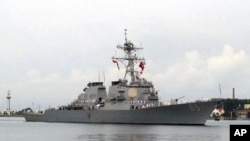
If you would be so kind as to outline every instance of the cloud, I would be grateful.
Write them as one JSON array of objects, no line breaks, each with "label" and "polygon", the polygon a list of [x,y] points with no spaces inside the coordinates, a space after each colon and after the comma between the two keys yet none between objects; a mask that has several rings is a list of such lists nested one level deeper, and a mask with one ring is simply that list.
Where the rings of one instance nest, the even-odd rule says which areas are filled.
[{"label": "cloud", "polygon": [[207,59],[207,65],[209,70],[210,68],[210,71],[216,71],[219,73],[224,73],[230,71],[238,70],[238,69],[243,67],[248,66],[248,60],[249,56],[247,56],[246,52],[243,50],[238,51],[240,52],[235,52],[233,47],[229,46],[230,45],[225,45],[223,49],[222,54],[219,56],[217,56],[211,57]]},{"label": "cloud", "polygon": [[182,61],[176,62],[161,72],[150,77],[157,83],[162,94],[162,98],[166,99],[171,98],[175,98],[184,95],[189,98],[214,97],[219,97],[218,90],[218,83],[225,87],[222,89],[226,92],[224,97],[231,97],[231,88],[236,87],[240,88],[238,96],[242,98],[246,98],[245,95],[248,92],[241,86],[245,86],[250,84],[248,80],[242,77],[249,78],[250,75],[249,70],[250,67],[249,56],[244,50],[235,51],[233,47],[229,45],[225,45],[222,50],[221,54],[214,56],[202,57],[202,54],[195,50],[194,51],[186,52],[184,57]]}]

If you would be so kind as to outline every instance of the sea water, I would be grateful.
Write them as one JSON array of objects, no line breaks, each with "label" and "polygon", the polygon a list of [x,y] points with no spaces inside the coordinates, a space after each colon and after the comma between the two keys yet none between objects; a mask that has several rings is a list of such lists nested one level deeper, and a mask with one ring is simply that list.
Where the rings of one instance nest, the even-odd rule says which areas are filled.
[{"label": "sea water", "polygon": [[0,141],[229,141],[229,128],[230,124],[250,124],[250,120],[226,120],[216,121],[208,120],[205,126],[191,126],[169,125],[144,125],[122,124],[98,124],[76,123],[55,123],[33,122],[26,122],[23,118],[19,117],[0,117]]}]

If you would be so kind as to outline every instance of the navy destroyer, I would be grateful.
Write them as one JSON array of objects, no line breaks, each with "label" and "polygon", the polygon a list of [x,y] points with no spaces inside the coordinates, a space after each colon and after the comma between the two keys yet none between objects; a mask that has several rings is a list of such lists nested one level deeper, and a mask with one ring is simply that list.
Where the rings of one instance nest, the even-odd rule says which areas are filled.
[{"label": "navy destroyer", "polygon": [[[118,69],[119,68],[118,61],[125,65],[125,74],[124,78],[119,79],[116,81],[112,81],[107,91],[103,82],[91,82],[83,89],[83,93],[79,95],[77,99],[70,104],[56,108],[51,108],[44,111],[34,112],[30,109],[23,112],[26,121],[39,122],[58,122],[81,123],[101,123],[124,124],[163,124],[186,125],[205,125],[206,121],[212,117],[210,115],[214,109],[218,101],[216,100],[209,100],[203,101],[199,100],[194,102],[184,103],[178,103],[178,99],[173,100],[167,104],[165,104],[159,100],[158,92],[154,87],[153,83],[142,77],[145,65],[145,59],[137,55],[136,52],[142,49],[141,47],[135,47],[133,43],[127,40],[127,34],[125,29],[125,43],[122,45],[118,45],[117,48],[123,50],[125,54],[123,57],[112,57],[112,61],[117,64]],[[127,79],[128,76],[131,79]]]}]

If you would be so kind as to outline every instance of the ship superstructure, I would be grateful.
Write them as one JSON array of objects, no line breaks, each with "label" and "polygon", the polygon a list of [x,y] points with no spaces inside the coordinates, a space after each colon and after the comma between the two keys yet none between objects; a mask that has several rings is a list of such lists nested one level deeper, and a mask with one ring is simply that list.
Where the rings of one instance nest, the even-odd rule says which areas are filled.
[{"label": "ship superstructure", "polygon": [[[152,82],[148,81],[144,78],[140,78],[144,70],[145,64],[145,59],[139,56],[135,53],[139,50],[141,50],[144,48],[135,47],[133,43],[127,40],[127,34],[125,29],[125,41],[124,45],[117,45],[117,48],[124,51],[124,57],[112,57],[112,61],[115,63],[119,62],[125,66],[125,73],[124,78],[119,79],[116,81],[112,81],[110,86],[108,90],[108,95],[106,92],[106,88],[103,84],[103,82],[93,82],[88,84],[86,88],[84,88],[84,93],[80,95],[76,101],[69,106],[76,107],[85,107],[92,106],[92,108],[96,106],[100,106],[99,109],[117,109],[118,107],[122,110],[123,109],[134,109],[143,108],[151,106],[157,106],[161,104],[158,100],[158,96],[156,91]],[[136,70],[136,64],[140,69],[142,70]],[[130,76],[130,80],[126,79]],[[112,104],[112,107],[107,105]],[[106,106],[103,104],[106,103]],[[115,105],[112,103],[116,103]]]}]

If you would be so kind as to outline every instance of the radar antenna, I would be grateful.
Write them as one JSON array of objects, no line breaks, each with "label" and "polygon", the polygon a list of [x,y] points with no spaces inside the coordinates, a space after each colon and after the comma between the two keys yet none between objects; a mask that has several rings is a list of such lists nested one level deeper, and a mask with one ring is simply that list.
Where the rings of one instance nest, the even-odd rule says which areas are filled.
[{"label": "radar antenna", "polygon": [[126,28],[125,30],[125,34],[124,32],[125,36],[125,43],[127,43],[127,32],[126,34],[127,30]]},{"label": "radar antenna", "polygon": [[[113,60],[117,60],[121,62],[125,65],[126,69],[125,75],[124,78],[125,79],[128,73],[130,75],[132,83],[137,78],[136,76],[140,73],[136,70],[135,69],[135,64],[140,63],[138,62],[143,62],[144,65],[145,63],[145,59],[136,55],[136,53],[138,50],[142,50],[144,48],[135,47],[133,43],[127,40],[127,29],[125,29],[125,41],[124,45],[117,45],[118,50],[119,49],[122,49],[124,51],[125,55],[124,57],[112,57]],[[126,61],[127,61],[127,63],[123,63]]]}]

